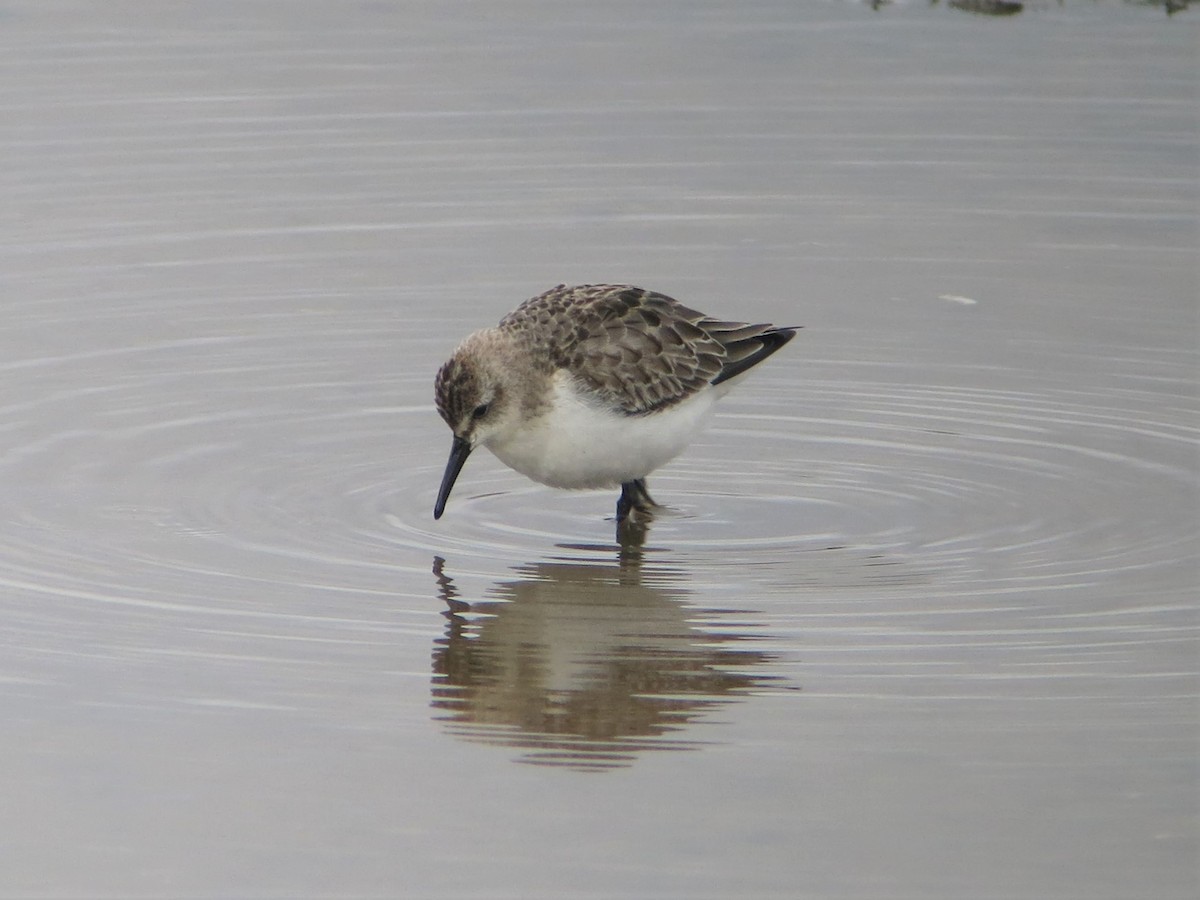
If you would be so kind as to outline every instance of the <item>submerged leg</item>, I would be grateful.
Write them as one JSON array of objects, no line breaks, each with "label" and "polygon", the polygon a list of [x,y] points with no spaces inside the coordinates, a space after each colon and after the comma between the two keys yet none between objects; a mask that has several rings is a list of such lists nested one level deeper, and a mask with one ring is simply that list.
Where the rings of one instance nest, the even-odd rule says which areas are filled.
[{"label": "submerged leg", "polygon": [[620,497],[617,504],[616,519],[618,524],[625,522],[633,514],[634,519],[651,516],[654,508],[659,506],[648,493],[644,477],[623,483]]},{"label": "submerged leg", "polygon": [[640,551],[644,543],[649,522],[653,517],[653,510],[659,506],[648,493],[644,479],[637,479],[622,484],[622,491],[617,504],[616,516],[617,524],[616,529],[618,542],[622,548],[622,553],[633,552],[633,559],[640,559]]}]

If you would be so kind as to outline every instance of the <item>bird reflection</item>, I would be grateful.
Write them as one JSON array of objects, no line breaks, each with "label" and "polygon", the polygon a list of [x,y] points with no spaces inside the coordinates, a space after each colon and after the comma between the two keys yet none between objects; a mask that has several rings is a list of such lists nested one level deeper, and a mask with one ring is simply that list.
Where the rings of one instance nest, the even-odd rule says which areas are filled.
[{"label": "bird reflection", "polygon": [[700,742],[684,740],[680,732],[701,713],[750,690],[781,682],[779,678],[750,671],[772,661],[772,655],[751,646],[757,637],[734,614],[685,608],[677,572],[661,569],[644,573],[640,557],[626,554],[614,562],[543,562],[519,567],[517,579],[495,585],[485,601],[465,602],[438,557],[433,568],[446,609],[446,635],[435,643],[431,702],[449,731],[460,738],[521,748],[520,762],[600,770],[630,764],[644,751],[695,749]]}]

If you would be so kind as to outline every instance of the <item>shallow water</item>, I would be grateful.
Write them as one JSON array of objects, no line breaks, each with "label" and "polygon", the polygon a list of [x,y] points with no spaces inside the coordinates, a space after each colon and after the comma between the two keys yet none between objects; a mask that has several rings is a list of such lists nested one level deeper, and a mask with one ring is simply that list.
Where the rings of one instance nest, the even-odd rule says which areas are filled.
[{"label": "shallow water", "polygon": [[[0,641],[1,896],[888,897],[1191,898],[1197,886],[1197,147],[1195,11],[1110,2],[1033,3],[1000,19],[936,4],[429,4],[11,2],[0,8],[4,266],[0,267]],[[806,328],[725,402],[712,430],[650,482],[666,511],[636,552],[613,543],[612,492],[550,492],[475,454],[439,523],[430,514],[450,436],[431,406],[431,376],[459,338],[559,280],[639,282],[718,315]]]}]

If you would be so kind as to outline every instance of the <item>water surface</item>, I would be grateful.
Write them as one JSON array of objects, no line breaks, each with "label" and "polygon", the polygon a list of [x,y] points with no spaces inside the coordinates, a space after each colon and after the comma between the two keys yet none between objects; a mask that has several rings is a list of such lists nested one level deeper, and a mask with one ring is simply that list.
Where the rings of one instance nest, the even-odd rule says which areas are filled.
[{"label": "water surface", "polygon": [[[1031,3],[998,17],[927,3],[455,4],[316,3],[92,4],[63,0],[0,7],[4,266],[0,267],[0,642],[2,896],[108,896],[1192,898],[1197,888],[1197,133],[1194,11],[1114,2]],[[439,523],[430,514],[450,436],[432,408],[432,373],[462,336],[557,282],[631,281],[722,316],[806,326],[729,399],[710,432],[650,482],[668,510],[634,551],[613,542],[613,492],[550,492],[476,453]]]}]

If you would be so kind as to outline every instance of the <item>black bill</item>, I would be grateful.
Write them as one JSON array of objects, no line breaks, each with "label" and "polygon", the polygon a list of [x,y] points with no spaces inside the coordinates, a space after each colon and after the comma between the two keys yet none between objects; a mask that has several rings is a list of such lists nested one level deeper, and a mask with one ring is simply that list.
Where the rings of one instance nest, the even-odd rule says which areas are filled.
[{"label": "black bill", "polygon": [[433,515],[435,519],[440,519],[451,491],[461,470],[472,450],[471,444],[466,440],[456,436],[453,441],[449,457],[435,504]]}]

